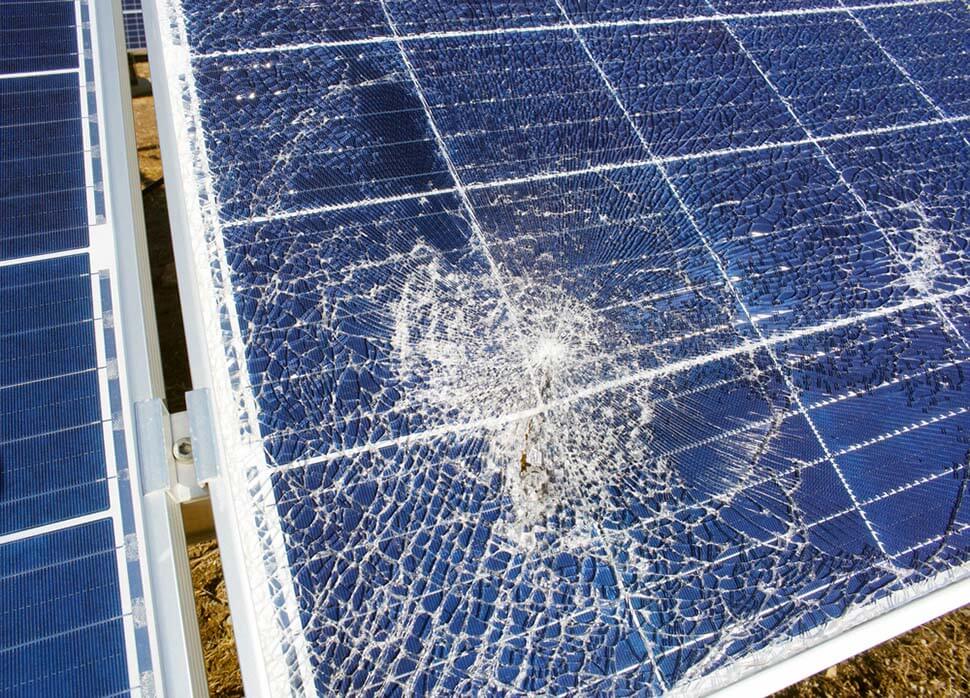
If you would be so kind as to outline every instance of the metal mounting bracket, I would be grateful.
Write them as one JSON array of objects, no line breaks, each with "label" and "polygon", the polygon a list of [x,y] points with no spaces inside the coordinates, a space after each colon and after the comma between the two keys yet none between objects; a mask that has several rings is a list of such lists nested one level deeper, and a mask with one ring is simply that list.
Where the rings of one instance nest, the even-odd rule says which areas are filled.
[{"label": "metal mounting bracket", "polygon": [[184,503],[206,498],[208,494],[205,485],[219,474],[218,448],[212,428],[212,413],[208,390],[193,390],[186,394],[187,411],[169,414],[162,400],[157,398],[135,403],[135,419],[144,494],[166,489],[178,503]]}]

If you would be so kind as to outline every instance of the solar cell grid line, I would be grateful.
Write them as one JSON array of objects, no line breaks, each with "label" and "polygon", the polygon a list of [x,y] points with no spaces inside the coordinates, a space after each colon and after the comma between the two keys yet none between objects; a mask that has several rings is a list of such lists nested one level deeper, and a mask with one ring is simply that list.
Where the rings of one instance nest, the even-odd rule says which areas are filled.
[{"label": "solar cell grid line", "polygon": [[821,325],[738,345],[728,349],[686,360],[674,361],[662,366],[627,375],[579,390],[544,407],[534,407],[500,416],[464,423],[447,424],[425,432],[419,432],[351,448],[330,452],[324,455],[305,458],[278,467],[275,472],[284,472],[289,469],[303,469],[309,466],[376,451],[392,446],[408,444],[449,434],[501,426],[510,422],[522,421],[552,408],[602,394],[616,388],[639,383],[646,383],[657,378],[686,371],[722,360],[789,343],[799,339],[832,330],[851,326],[930,303],[934,299],[962,298],[970,293],[970,286],[951,291],[943,292],[930,299],[911,299],[897,305],[866,313],[832,320]]},{"label": "solar cell grid line", "polygon": [[[957,246],[945,247],[938,266],[911,272],[892,260],[881,226],[958,241],[963,200],[944,163],[959,152],[959,109],[939,114],[860,36],[845,9],[759,2],[758,17],[735,18],[747,33],[809,26],[798,49],[811,58],[816,35],[860,49],[842,84],[862,77],[847,106],[829,99],[830,72],[788,71],[802,89],[787,107],[721,25],[755,6],[674,4],[648,16],[616,3],[409,5],[388,0],[329,14],[316,5],[276,6],[257,17],[238,2],[212,8],[188,1],[157,7],[170,34],[166,62],[181,156],[194,235],[194,271],[216,291],[197,298],[209,338],[212,380],[226,409],[223,437],[246,465],[233,476],[243,530],[249,514],[270,526],[248,564],[254,586],[293,587],[293,597],[271,601],[289,622],[256,611],[264,642],[278,633],[306,659],[268,658],[267,673],[322,692],[648,692],[724,688],[762,658],[808,673],[812,661],[795,653],[843,630],[866,638],[863,622],[966,575],[967,530],[962,498],[968,404],[964,382],[967,277]],[[592,478],[580,492],[540,514],[516,507],[515,484],[543,458],[571,467],[571,448],[586,448],[588,463],[623,462],[602,491],[590,469],[563,470],[559,486],[579,471]],[[565,381],[536,384],[522,343],[504,341],[557,320],[569,339],[577,322],[598,335],[560,367]],[[510,322],[491,278],[498,273],[526,325]],[[821,142],[842,171],[852,161],[851,189],[816,150]],[[928,13],[954,3],[894,5],[887,12]],[[714,91],[707,104],[690,97],[701,84]],[[638,442],[635,429],[650,429],[649,448]],[[476,375],[479,357],[487,357],[487,380]],[[607,47],[612,60],[591,66]]]},{"label": "solar cell grid line", "polygon": [[[967,408],[960,408],[946,413],[922,420],[916,424],[874,437],[863,442],[849,445],[835,452],[835,456],[845,456],[923,428],[951,420],[967,413]],[[926,475],[864,500],[863,504],[868,505],[894,496],[900,493],[942,478],[949,477],[949,473],[944,472]],[[824,525],[831,521],[856,512],[853,504],[839,510],[828,514],[808,525],[807,530]],[[783,476],[791,476],[800,471],[804,473],[826,463],[827,458],[821,457],[800,467],[779,474]],[[682,510],[644,521],[645,524],[672,523],[685,514]],[[711,564],[706,564],[687,569],[666,578],[667,582],[677,577],[685,577],[703,570]],[[612,531],[603,535],[603,540],[611,540],[616,543],[623,543],[623,537],[620,532]],[[710,498],[707,503],[713,502],[719,498],[732,496],[740,493],[743,488],[739,487]],[[770,480],[758,481],[746,483],[745,488],[768,484]],[[487,573],[477,572],[475,577],[481,581],[486,578]],[[706,445],[699,443],[684,448],[686,450]],[[375,542],[388,543],[393,537],[389,537]],[[639,588],[637,593],[644,594],[650,588]],[[741,551],[732,551],[731,557],[736,557]],[[449,520],[442,520],[439,525],[446,524]],[[374,484],[385,484],[385,480]],[[797,415],[795,411],[788,416]],[[945,507],[946,503],[937,505]],[[780,535],[777,540],[782,541]]]}]

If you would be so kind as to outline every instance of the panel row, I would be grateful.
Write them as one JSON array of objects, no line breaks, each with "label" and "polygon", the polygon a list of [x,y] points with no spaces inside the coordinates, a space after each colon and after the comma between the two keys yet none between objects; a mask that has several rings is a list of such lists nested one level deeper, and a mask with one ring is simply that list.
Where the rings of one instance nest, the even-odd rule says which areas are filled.
[{"label": "panel row", "polygon": [[[672,26],[600,28],[583,32],[582,40],[567,32],[513,34],[413,41],[406,44],[407,65],[394,44],[322,48],[197,60],[196,80],[218,200],[225,220],[271,217],[324,207],[346,206],[378,198],[413,196],[454,188],[443,147],[465,187],[485,187],[510,179],[544,177],[581,170],[621,168],[658,158],[695,159],[724,151],[769,149],[815,136],[835,142],[847,134],[904,129],[930,121],[961,117],[967,77],[919,85],[883,47],[845,14],[744,22],[733,29],[714,21]],[[431,128],[421,98],[429,105],[441,142]],[[826,63],[834,49],[841,50],[847,59]],[[950,128],[962,134],[963,121]]]},{"label": "panel row", "polygon": [[[897,0],[834,2],[827,0],[756,0],[664,0],[647,4],[623,2],[619,0],[546,0],[506,0],[484,3],[467,0],[414,3],[403,0],[340,0],[336,3],[281,0],[269,6],[252,0],[185,0],[181,5],[192,46],[197,53],[252,50],[310,43],[370,41],[385,39],[392,35],[388,21],[389,16],[402,36],[447,32],[498,32],[531,28],[566,29],[570,21],[580,25],[622,23],[662,24],[685,24],[701,21],[710,16],[808,15],[842,13],[847,8],[887,5],[886,12],[896,13]],[[959,9],[960,2],[949,2],[943,10]],[[906,13],[905,5],[899,12]]]}]

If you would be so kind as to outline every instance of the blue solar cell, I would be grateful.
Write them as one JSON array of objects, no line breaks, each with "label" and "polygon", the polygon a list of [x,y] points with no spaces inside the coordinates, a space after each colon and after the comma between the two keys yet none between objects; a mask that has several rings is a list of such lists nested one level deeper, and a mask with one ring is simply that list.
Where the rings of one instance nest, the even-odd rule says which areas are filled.
[{"label": "blue solar cell", "polygon": [[308,3],[303,0],[278,0],[272,3],[253,4],[250,0],[186,0],[182,5],[189,38],[195,50],[201,53],[242,50],[283,45],[294,43],[355,40],[384,35],[386,26],[379,0],[335,0]]},{"label": "blue solar cell", "polygon": [[967,258],[968,236],[970,229],[970,193],[963,184],[970,175],[970,148],[965,137],[951,126],[939,125],[892,135],[868,135],[831,144],[828,150],[836,166],[841,169],[867,202],[879,225],[896,247],[905,267],[906,281],[923,291],[947,292],[962,287],[970,274],[970,262]]},{"label": "blue solar cell", "polygon": [[[489,254],[512,279],[547,278],[582,299],[597,313],[635,339],[639,346],[625,349],[623,362],[593,361],[583,368],[583,381],[591,384],[678,359],[686,359],[738,344],[741,338],[730,320],[737,307],[721,286],[719,271],[704,250],[704,244],[674,200],[663,191],[661,174],[654,167],[637,167],[602,173],[516,184],[471,192],[471,198],[484,233],[496,243]],[[598,339],[602,351],[620,350],[609,335]]]},{"label": "blue solar cell", "polygon": [[105,470],[104,437],[103,424],[99,423],[34,436],[0,444],[0,457],[3,461],[3,485],[0,497],[0,534],[11,533],[107,509],[109,501]]},{"label": "blue solar cell", "polygon": [[967,114],[970,103],[970,78],[966,70],[966,56],[970,49],[970,10],[962,3],[948,3],[919,10],[915,8],[901,8],[858,15],[861,21],[903,70],[909,74],[941,110],[950,115]]},{"label": "blue solar cell", "polygon": [[640,20],[682,18],[694,18],[712,14],[714,11],[705,0],[663,0],[659,2],[641,3],[632,3],[625,0],[564,0],[562,3],[570,18],[577,23],[590,22],[624,22]]},{"label": "blue solar cell", "polygon": [[771,140],[798,139],[802,134],[778,97],[763,80],[724,26],[714,21],[671,26],[621,27],[590,30],[588,44],[649,144],[654,156],[680,155],[718,149],[755,146]]},{"label": "blue solar cell", "polygon": [[[215,193],[219,217],[204,232],[215,282],[233,301],[202,299],[221,323],[208,340],[227,343],[231,405],[247,404],[242,448],[261,438],[267,467],[254,467],[239,519],[256,530],[280,525],[263,559],[287,559],[270,587],[290,581],[295,603],[280,614],[307,657],[298,678],[325,694],[511,693],[638,695],[725,685],[770,646],[783,656],[834,632],[829,621],[876,614],[873,601],[899,599],[970,559],[966,363],[969,358],[965,118],[960,103],[962,25],[942,26],[939,12],[966,13],[954,4],[849,10],[820,2],[612,2],[382,3],[257,5],[237,2],[184,4],[192,60],[169,66],[173,76],[192,70],[205,147],[191,164]],[[906,18],[933,35],[922,48],[904,37]]]},{"label": "blue solar cell", "polygon": [[[9,351],[0,365],[0,461],[2,465],[2,487],[0,491],[0,535],[107,508],[102,420],[93,327],[92,289],[86,254],[0,268],[0,338]],[[68,337],[71,343],[57,346],[58,337]]]},{"label": "blue solar cell", "polygon": [[32,1],[4,0],[0,5],[0,74],[76,68],[78,64],[78,36],[76,31],[75,3],[71,0],[48,0]]},{"label": "blue solar cell", "polygon": [[97,375],[93,370],[29,384],[0,388],[4,406],[0,412],[0,426],[6,438],[12,441],[20,440],[38,434],[59,431],[97,422],[100,418]]},{"label": "blue solar cell", "polygon": [[803,146],[689,161],[672,168],[674,179],[703,229],[710,231],[711,244],[725,263],[728,274],[738,278],[737,287],[750,313],[764,317],[760,326],[765,334],[807,327],[903,301],[908,295],[900,280],[903,272],[890,244],[813,146]]},{"label": "blue solar cell", "polygon": [[0,268],[0,334],[7,336],[13,333],[35,331],[43,328],[76,324],[90,321],[92,313],[91,279],[86,256],[80,254]]},{"label": "blue solar cell", "polygon": [[0,384],[6,385],[41,380],[60,375],[88,370],[95,366],[95,341],[92,321],[66,325],[45,327],[30,331],[7,334],[4,338],[8,353],[0,359]]},{"label": "blue solar cell", "polygon": [[[965,463],[966,446],[964,442],[961,466],[925,483],[910,483],[908,487],[892,492],[863,508],[889,554],[901,553],[904,557],[902,564],[912,567],[917,567],[912,560],[905,560],[907,552],[924,545],[934,546],[937,551],[951,543],[948,539],[950,532],[962,530],[958,523],[965,521],[970,510],[960,505],[966,500],[968,476]],[[955,419],[949,426],[953,429],[965,430],[968,424]],[[872,469],[872,462],[856,465]],[[896,468],[901,465],[896,461]]]},{"label": "blue solar cell", "polygon": [[[259,60],[232,58],[210,60],[199,66],[196,85],[203,98],[208,146],[213,161],[225,175],[215,182],[224,216],[229,219],[265,215],[275,210],[300,209],[341,204],[361,199],[422,192],[449,187],[447,169],[436,149],[417,97],[402,76],[403,69],[399,57],[382,46],[349,49],[312,49],[307,53],[277,53]],[[323,141],[310,127],[324,119],[330,125]],[[295,94],[271,87],[298,83],[301,89]],[[265,125],[255,128],[254,115]]]},{"label": "blue solar cell", "polygon": [[81,128],[78,77],[74,73],[0,80],[0,97],[3,101],[3,138],[0,142],[0,201],[2,205],[0,216],[0,260],[80,247],[87,243],[86,184],[84,178],[84,152]]},{"label": "blue solar cell", "polygon": [[[392,330],[383,322],[378,309],[396,299],[385,289],[401,277],[398,267],[417,243],[429,244],[428,257],[436,253],[456,269],[481,273],[485,263],[480,253],[472,249],[467,225],[455,212],[459,206],[454,196],[433,197],[425,203],[411,201],[304,218],[295,221],[242,227],[227,232],[227,251],[235,273],[240,320],[248,339],[251,380],[262,408],[259,420],[270,451],[280,463],[298,456],[360,445],[382,433],[406,433],[421,423],[420,415],[388,410],[401,394],[388,365]],[[335,260],[334,272],[307,284],[308,270],[319,269],[319,254]],[[266,283],[279,284],[279,303],[271,308],[262,302]]]},{"label": "blue solar cell", "polygon": [[862,129],[880,128],[935,117],[935,112],[914,87],[849,16],[812,15],[803,17],[762,20],[738,23],[736,30],[752,54],[770,74],[780,93],[789,100],[801,123],[817,136]]},{"label": "blue solar cell", "polygon": [[[73,74],[56,74],[35,77],[13,78],[5,78],[1,88],[4,99],[4,127],[17,127],[42,126],[75,120],[80,117],[80,108],[78,95],[79,85],[78,77]],[[18,138],[5,139],[5,148],[14,148],[20,141],[29,142],[35,140],[22,136]],[[18,133],[17,130],[5,133]]]},{"label": "blue solar cell", "polygon": [[462,179],[468,184],[540,173],[554,169],[568,170],[648,158],[619,108],[590,65],[578,41],[569,33],[546,32],[542,33],[416,41],[409,45],[409,56],[437,124]]},{"label": "blue solar cell", "polygon": [[[89,286],[80,286],[70,281],[77,281],[87,263],[85,255],[65,259],[7,267],[1,270],[3,296],[10,311],[3,314],[4,324],[0,331],[9,350],[0,360],[0,385],[8,386],[96,368],[95,344]],[[51,315],[35,315],[30,311],[51,307]],[[73,298],[60,292],[77,290],[77,296]],[[48,286],[44,273],[51,273],[53,283]],[[62,318],[68,321],[57,322]]]},{"label": "blue solar cell", "polygon": [[61,695],[66,687],[82,695],[115,695],[128,691],[128,675],[125,655],[124,630],[121,614],[116,545],[110,519],[0,545],[0,666],[0,696]]}]

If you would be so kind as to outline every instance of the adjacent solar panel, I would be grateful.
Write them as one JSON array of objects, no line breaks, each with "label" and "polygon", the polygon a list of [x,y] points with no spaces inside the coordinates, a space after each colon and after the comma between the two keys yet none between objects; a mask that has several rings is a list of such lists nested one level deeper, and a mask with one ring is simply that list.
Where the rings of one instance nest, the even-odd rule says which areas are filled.
[{"label": "adjacent solar panel", "polygon": [[147,46],[145,27],[141,4],[141,0],[122,0],[122,6],[126,46],[129,51],[145,50]]},{"label": "adjacent solar panel", "polygon": [[259,671],[274,689],[337,695],[643,694],[717,689],[967,575],[970,557],[968,318],[970,11],[962,1],[803,2],[515,0],[484,2],[178,0],[155,3],[178,147],[192,257],[202,335],[189,342],[207,348],[236,520],[229,534],[242,540],[257,626],[245,627],[262,647]]},{"label": "adjacent solar panel", "polygon": [[119,372],[123,364],[113,322],[113,228],[105,210],[97,95],[91,52],[93,24],[88,2],[0,0],[0,385],[0,692],[1,696],[150,694],[154,692],[147,605],[140,567],[141,554],[129,467]]}]

